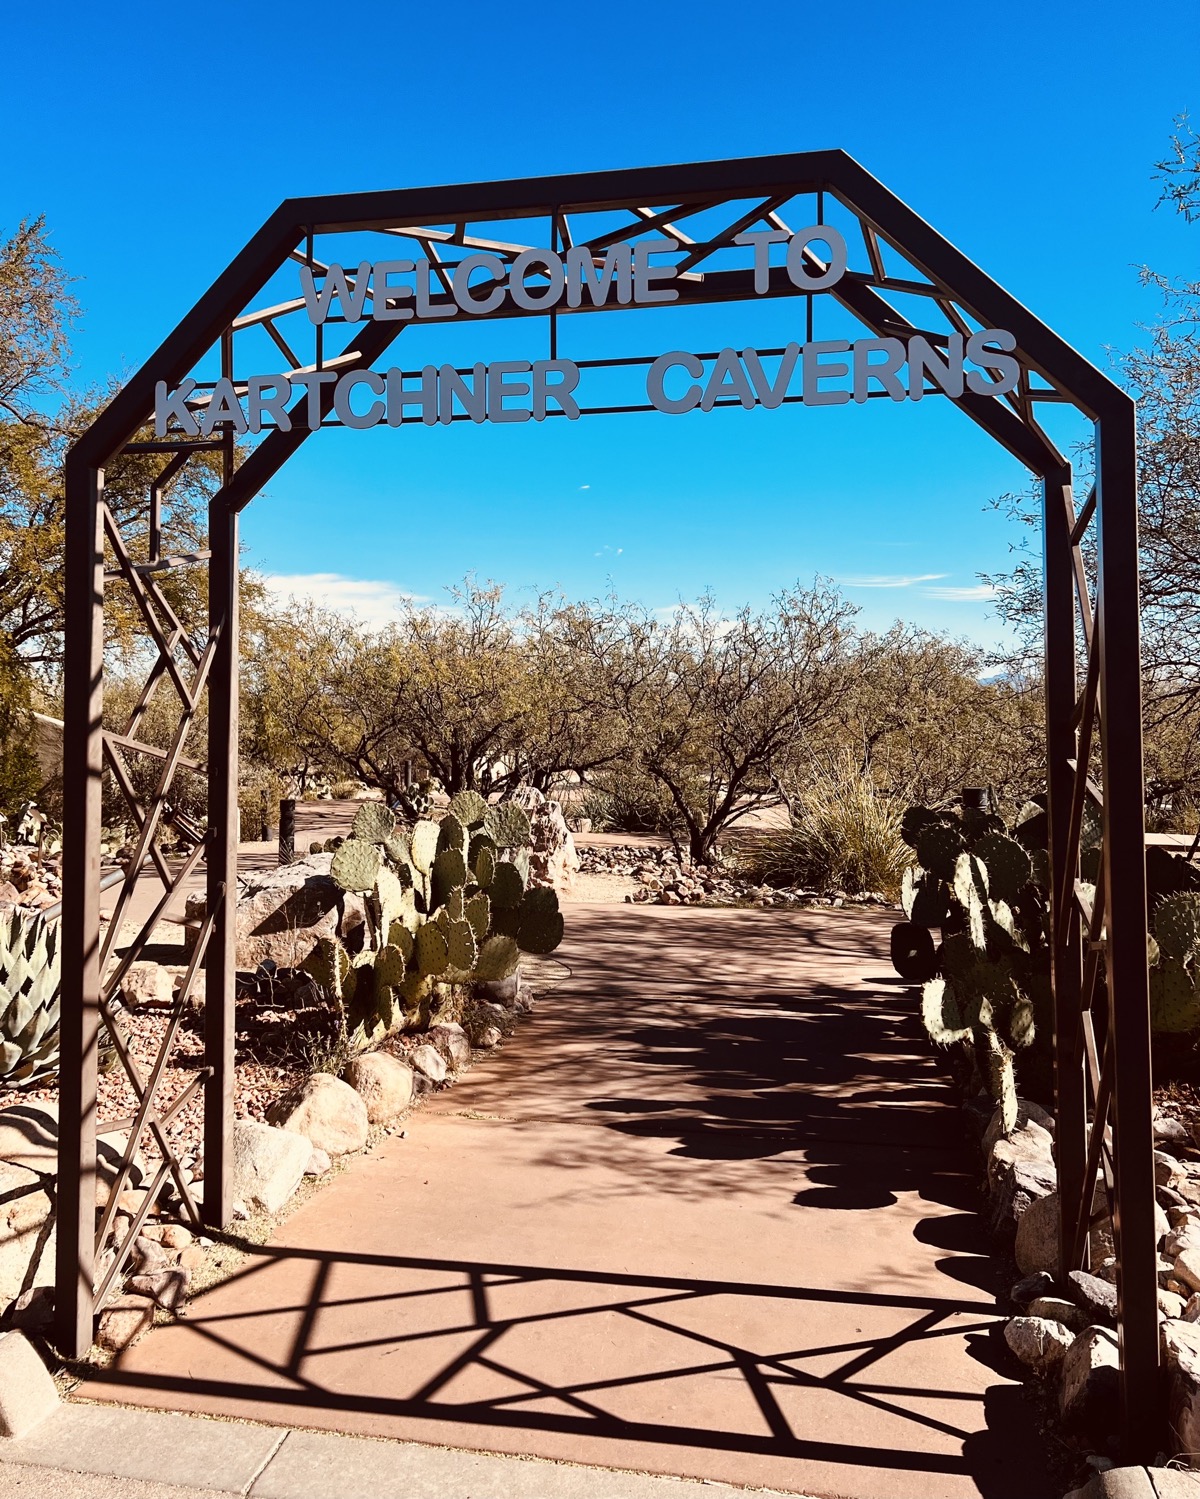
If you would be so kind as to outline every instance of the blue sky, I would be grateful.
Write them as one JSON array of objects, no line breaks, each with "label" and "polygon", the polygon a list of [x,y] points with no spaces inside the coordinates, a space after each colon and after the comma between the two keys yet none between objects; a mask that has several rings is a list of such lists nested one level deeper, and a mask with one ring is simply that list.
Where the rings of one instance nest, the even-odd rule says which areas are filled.
[{"label": "blue sky", "polygon": [[[199,9],[134,3],[25,6],[5,16],[7,145],[0,166],[0,231],[43,211],[86,311],[78,335],[78,377],[91,382],[135,369],[283,196],[641,165],[840,146],[852,154],[1097,364],[1133,340],[1156,306],[1137,281],[1138,264],[1195,276],[1200,233],[1155,204],[1152,163],[1166,153],[1174,115],[1200,105],[1194,3],[917,4],[505,8],[466,1],[438,12],[391,4],[266,6],[215,2]],[[573,423],[321,433],[277,479],[244,520],[250,560],[266,572],[374,615],[400,592],[432,597],[469,570],[519,589],[560,586],[576,597],[615,587],[656,607],[711,587],[727,608],[818,572],[838,578],[874,626],[898,615],[985,641],[997,633],[975,574],[1003,566],[1012,535],[986,502],[1025,483],[1022,471],[944,401],[911,405],[599,418]],[[763,331],[771,304],[741,318],[746,341],[785,342],[790,328]]]}]

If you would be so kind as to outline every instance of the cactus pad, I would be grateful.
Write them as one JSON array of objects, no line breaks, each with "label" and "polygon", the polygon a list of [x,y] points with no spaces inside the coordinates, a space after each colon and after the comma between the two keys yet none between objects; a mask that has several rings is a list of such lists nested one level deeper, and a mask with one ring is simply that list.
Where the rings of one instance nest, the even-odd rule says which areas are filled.
[{"label": "cactus pad", "polygon": [[516,866],[509,862],[502,861],[496,864],[493,878],[487,888],[493,909],[515,909],[521,904],[525,891],[525,882]]},{"label": "cactus pad", "polygon": [[499,848],[514,848],[528,844],[531,836],[530,820],[525,810],[514,802],[502,802],[488,808],[484,822],[484,829]]},{"label": "cactus pad", "polygon": [[446,937],[441,927],[432,921],[422,926],[416,934],[416,952],[417,964],[421,974],[435,977],[444,973],[449,965],[449,950]]},{"label": "cactus pad", "polygon": [[961,1006],[952,987],[942,978],[935,978],[924,983],[922,991],[922,1021],[931,1040],[940,1045],[949,1045],[967,1038],[970,1034]]},{"label": "cactus pad", "polygon": [[381,948],[375,957],[374,966],[377,986],[393,987],[402,984],[406,974],[406,964],[404,954],[399,946],[388,943]]},{"label": "cactus pad", "polygon": [[384,850],[390,860],[401,870],[412,863],[411,847],[408,836],[404,832],[397,830],[384,841]]},{"label": "cactus pad", "polygon": [[415,941],[412,931],[400,920],[396,920],[390,926],[387,933],[387,942],[400,950],[406,964],[411,960],[415,945]]},{"label": "cactus pad", "polygon": [[1018,1108],[1012,1052],[993,1036],[987,1052],[987,1067],[989,1092],[1001,1110],[1001,1126],[1005,1135],[1011,1135],[1017,1124]]},{"label": "cactus pad", "polygon": [[[940,880],[931,874],[925,874],[923,880],[912,880],[912,898],[908,906],[908,918],[914,926],[944,926],[950,913],[950,893],[944,880]],[[911,871],[905,871],[906,882]]]},{"label": "cactus pad", "polygon": [[445,931],[450,969],[463,973],[469,973],[474,969],[478,954],[476,941],[471,926],[465,921],[450,921]]},{"label": "cactus pad", "polygon": [[491,905],[487,894],[480,891],[464,902],[464,917],[471,926],[478,943],[482,943],[486,937],[490,927]]},{"label": "cactus pad", "polygon": [[511,936],[493,935],[481,944],[475,966],[475,977],[482,982],[496,982],[510,977],[517,969],[519,962],[519,950],[516,942]]},{"label": "cactus pad", "polygon": [[1200,1000],[1193,975],[1179,962],[1168,960],[1150,971],[1150,1017],[1152,1030],[1159,1032],[1184,1033],[1200,1027]]},{"label": "cactus pad", "polygon": [[564,931],[564,921],[559,909],[557,895],[551,888],[539,888],[527,891],[519,909],[517,936],[518,945],[523,951],[539,954],[551,953],[561,942]]},{"label": "cactus pad", "polygon": [[382,845],[395,832],[396,820],[394,813],[383,802],[369,801],[363,803],[356,815],[351,830],[351,836],[366,842]]},{"label": "cactus pad", "polygon": [[1200,893],[1183,892],[1168,897],[1155,910],[1153,921],[1154,934],[1161,950],[1170,958],[1186,963],[1200,957]]},{"label": "cactus pad", "polygon": [[991,833],[978,841],[973,847],[972,854],[981,861],[987,873],[987,887],[991,898],[1008,902],[1014,901],[1031,879],[1032,867],[1029,855],[1019,842],[1001,833]]},{"label": "cactus pad", "polygon": [[475,840],[472,844],[471,864],[476,882],[482,889],[487,889],[492,884],[497,864],[495,848],[489,840],[476,850]]},{"label": "cactus pad", "polygon": [[903,841],[910,847],[915,849],[921,832],[928,826],[940,824],[943,820],[940,814],[924,806],[912,806],[907,809],[902,817],[900,831]]},{"label": "cactus pad", "polygon": [[452,797],[449,804],[449,811],[465,828],[472,829],[480,826],[484,823],[488,810],[488,805],[485,799],[475,790],[461,790]]},{"label": "cactus pad", "polygon": [[449,849],[461,853],[465,861],[469,845],[469,838],[466,828],[453,813],[447,813],[440,822],[437,846],[438,853]]},{"label": "cactus pad", "polygon": [[954,895],[958,902],[965,907],[973,900],[986,901],[988,894],[987,872],[981,861],[972,854],[961,852],[956,861],[952,882]]},{"label": "cactus pad", "polygon": [[421,872],[428,874],[431,869],[438,850],[439,832],[439,824],[431,820],[420,820],[413,827],[411,839],[411,857],[413,865]]},{"label": "cactus pad", "polygon": [[916,850],[921,867],[946,880],[953,880],[958,857],[966,850],[966,842],[960,830],[955,826],[939,822],[934,824],[929,824],[918,833]]},{"label": "cactus pad", "polygon": [[432,872],[432,893],[435,906],[444,904],[454,889],[465,884],[467,875],[465,861],[460,850],[453,848],[444,848],[436,855]]},{"label": "cactus pad", "polygon": [[1015,1049],[1020,1050],[1030,1045],[1035,1040],[1036,1030],[1034,1008],[1032,1002],[1024,996],[1019,996],[1013,1004],[1007,1028],[1009,1042]]},{"label": "cactus pad", "polygon": [[446,913],[451,921],[461,921],[465,919],[465,897],[463,885],[451,889],[445,902]]},{"label": "cactus pad", "polygon": [[333,880],[340,888],[348,892],[365,893],[374,889],[381,865],[380,849],[355,837],[345,840],[333,856],[330,873]]}]

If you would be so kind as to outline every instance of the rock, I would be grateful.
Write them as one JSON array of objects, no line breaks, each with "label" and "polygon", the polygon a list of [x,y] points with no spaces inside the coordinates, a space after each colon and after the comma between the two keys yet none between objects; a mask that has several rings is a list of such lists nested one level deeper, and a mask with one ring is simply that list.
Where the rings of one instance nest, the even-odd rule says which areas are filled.
[{"label": "rock", "polygon": [[20,1330],[0,1334],[0,1436],[19,1439],[57,1409],[59,1401],[55,1382],[33,1346]]},{"label": "rock", "polygon": [[1073,1333],[1082,1331],[1089,1323],[1090,1317],[1073,1302],[1059,1296],[1042,1296],[1029,1303],[1027,1310],[1027,1317],[1044,1319],[1062,1324]]},{"label": "rock", "polygon": [[1174,1260],[1173,1271],[1174,1277],[1193,1291],[1200,1291],[1200,1245],[1190,1238],[1185,1241],[1181,1251]]},{"label": "rock", "polygon": [[139,1235],[130,1254],[128,1263],[135,1274],[144,1274],[158,1271],[167,1266],[168,1259],[160,1243]]},{"label": "rock", "polygon": [[1069,1272],[1067,1279],[1070,1291],[1091,1322],[1112,1326],[1116,1325],[1117,1297],[1115,1287],[1107,1281],[1086,1272],[1077,1270]]},{"label": "rock", "polygon": [[268,1112],[268,1122],[306,1136],[313,1146],[324,1150],[332,1156],[363,1149],[368,1142],[369,1122],[366,1104],[353,1087],[330,1074],[318,1072],[309,1077],[302,1086],[276,1102]]},{"label": "rock", "polygon": [[1200,1452],[1200,1327],[1191,1322],[1164,1322],[1161,1331],[1161,1344],[1167,1376],[1169,1422],[1175,1438],[1173,1450],[1184,1453]]},{"label": "rock", "polygon": [[121,982],[120,992],[126,1005],[134,1011],[142,1007],[167,1009],[171,1006],[174,990],[173,976],[159,963],[142,961],[133,963]]},{"label": "rock", "polygon": [[[333,854],[321,853],[265,873],[239,879],[236,962],[238,969],[254,971],[268,959],[282,968],[300,967],[321,937],[340,934],[351,950],[361,947],[365,916],[363,897],[344,892],[332,882],[329,872]],[[185,914],[193,928],[205,913],[204,897],[189,897]]]},{"label": "rock", "polygon": [[162,1230],[159,1241],[164,1247],[173,1250],[183,1250],[192,1244],[194,1237],[191,1231],[182,1225],[174,1224],[168,1224]]},{"label": "rock", "polygon": [[1053,1156],[1053,1136],[1033,1120],[1029,1120],[1008,1137],[999,1136],[993,1141],[988,1155],[987,1172],[992,1209],[992,1229],[997,1232],[1012,1231],[1033,1203],[1053,1193],[1056,1189],[1057,1179]]},{"label": "rock", "polygon": [[175,1312],[185,1299],[189,1280],[189,1270],[181,1266],[174,1266],[131,1277],[126,1286],[127,1292],[148,1297],[160,1308]]},{"label": "rock", "polygon": [[199,1269],[206,1263],[207,1257],[204,1247],[198,1243],[194,1244],[183,1250],[179,1257],[179,1266],[190,1273]]},{"label": "rock", "polygon": [[1064,1422],[1075,1428],[1106,1438],[1117,1427],[1119,1395],[1119,1357],[1116,1334],[1107,1328],[1090,1326],[1077,1336],[1063,1358],[1060,1394],[1060,1409]]},{"label": "rock", "polygon": [[440,1023],[429,1028],[427,1035],[429,1042],[435,1046],[443,1056],[451,1069],[457,1070],[469,1063],[470,1057],[470,1045],[462,1026],[456,1023]]},{"label": "rock", "polygon": [[505,1009],[510,1008],[515,1004],[519,996],[521,983],[519,970],[505,979],[480,983],[477,989]]},{"label": "rock", "polygon": [[479,1045],[481,1049],[491,1049],[498,1045],[503,1038],[503,1033],[499,1028],[493,1025],[489,1025],[483,1029],[479,1037]]},{"label": "rock", "polygon": [[[1056,1127],[1053,1115],[1034,1102],[1018,1098],[1018,1105],[1016,1133],[1032,1122],[1042,1132],[1049,1135],[1052,1143]],[[997,1106],[993,1111],[982,1138],[981,1147],[985,1158],[989,1158],[996,1143],[1004,1137],[1001,1108]]]},{"label": "rock", "polygon": [[389,1122],[411,1106],[413,1094],[413,1071],[410,1066],[386,1052],[372,1052],[353,1058],[343,1073],[344,1080],[363,1098],[369,1121],[373,1124]]},{"label": "rock", "polygon": [[1184,1173],[1178,1160],[1162,1151],[1154,1151],[1154,1160],[1156,1187],[1171,1187],[1175,1181],[1183,1177]]},{"label": "rock", "polygon": [[1165,1289],[1160,1289],[1157,1294],[1157,1301],[1159,1313],[1164,1319],[1177,1320],[1183,1317],[1185,1309],[1185,1303],[1184,1298]]},{"label": "rock", "polygon": [[12,1305],[9,1315],[13,1326],[17,1328],[35,1330],[46,1327],[52,1322],[54,1314],[54,1288],[50,1286],[35,1286],[21,1294]]},{"label": "rock", "polygon": [[100,1314],[96,1335],[96,1342],[101,1348],[114,1353],[122,1351],[153,1326],[155,1306],[153,1300],[131,1295],[121,1297],[110,1303]]},{"label": "rock", "polygon": [[1057,1193],[1052,1192],[1030,1204],[1017,1223],[1015,1253],[1016,1265],[1026,1276],[1041,1271],[1056,1275],[1059,1267],[1059,1205]]},{"label": "rock", "polygon": [[1172,1144],[1185,1145],[1191,1145],[1191,1136],[1186,1127],[1178,1120],[1158,1114],[1153,1121],[1153,1131],[1156,1141]]},{"label": "rock", "polygon": [[434,1046],[424,1043],[415,1048],[409,1056],[415,1070],[432,1083],[443,1082],[447,1076],[447,1065],[440,1052]]},{"label": "rock", "polygon": [[1024,1308],[1040,1297],[1055,1296],[1057,1287],[1054,1277],[1047,1272],[1041,1271],[1030,1275],[1017,1282],[1010,1291],[1010,1298],[1014,1305]]},{"label": "rock", "polygon": [[309,1161],[305,1169],[305,1175],[314,1177],[326,1174],[331,1168],[331,1159],[326,1151],[314,1148],[310,1156]]},{"label": "rock", "polygon": [[1072,1334],[1066,1326],[1056,1321],[1033,1315],[1011,1318],[1005,1328],[1005,1340],[1009,1348],[1022,1363],[1039,1374],[1047,1374],[1059,1366],[1072,1342]]},{"label": "rock", "polygon": [[531,828],[530,868],[529,884],[533,887],[546,886],[553,887],[560,896],[572,892],[580,863],[574,840],[559,802],[547,798],[533,786],[521,786],[511,798],[529,813]]},{"label": "rock", "polygon": [[244,1216],[247,1206],[271,1214],[277,1213],[294,1193],[303,1175],[312,1153],[313,1143],[303,1134],[250,1120],[235,1120],[233,1131],[233,1197],[242,1203]]}]

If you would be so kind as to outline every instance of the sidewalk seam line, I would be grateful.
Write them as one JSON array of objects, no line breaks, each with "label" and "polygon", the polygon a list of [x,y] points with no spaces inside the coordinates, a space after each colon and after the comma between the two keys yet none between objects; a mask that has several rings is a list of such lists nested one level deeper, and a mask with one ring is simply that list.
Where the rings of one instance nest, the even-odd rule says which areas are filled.
[{"label": "sidewalk seam line", "polygon": [[291,1433],[290,1428],[283,1431],[259,1467],[251,1477],[250,1481],[241,1491],[245,1499],[249,1499],[255,1487],[277,1455]]}]

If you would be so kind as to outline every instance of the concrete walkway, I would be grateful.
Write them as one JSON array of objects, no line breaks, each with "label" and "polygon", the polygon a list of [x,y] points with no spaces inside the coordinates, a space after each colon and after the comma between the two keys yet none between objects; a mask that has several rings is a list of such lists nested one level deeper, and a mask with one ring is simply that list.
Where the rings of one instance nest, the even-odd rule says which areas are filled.
[{"label": "concrete walkway", "polygon": [[575,905],[560,956],[572,973],[507,1044],[412,1119],[406,1140],[390,1137],[301,1208],[234,1278],[196,1301],[186,1322],[154,1332],[82,1393],[108,1400],[851,1499],[1035,1499],[1048,1492],[1033,1415],[996,1350],[995,1274],[975,1215],[976,1175],[960,1117],[886,961],[887,917],[861,912],[748,912]]}]

